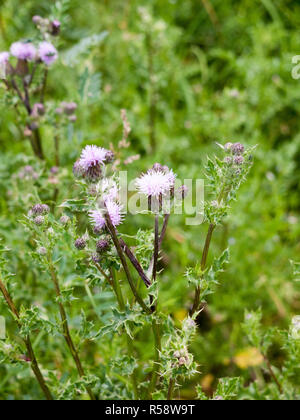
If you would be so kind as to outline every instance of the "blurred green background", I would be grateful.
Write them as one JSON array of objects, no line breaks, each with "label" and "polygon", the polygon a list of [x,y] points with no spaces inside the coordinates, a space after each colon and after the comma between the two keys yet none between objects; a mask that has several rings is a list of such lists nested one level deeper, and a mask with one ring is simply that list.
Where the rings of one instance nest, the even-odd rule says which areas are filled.
[{"label": "blurred green background", "polygon": [[[300,208],[299,183],[300,179],[300,81],[292,78],[292,57],[300,54],[299,30],[300,20],[300,3],[292,0],[183,0],[101,0],[63,2],[2,0],[0,4],[0,51],[6,51],[13,41],[33,36],[32,15],[59,15],[63,23],[58,45],[60,59],[50,71],[46,100],[54,105],[66,99],[79,102],[77,123],[66,127],[61,145],[61,167],[70,171],[62,174],[59,203],[72,194],[71,167],[85,144],[96,144],[108,148],[111,142],[116,147],[122,135],[121,108],[126,109],[132,129],[127,157],[138,154],[142,157],[127,168],[132,179],[155,162],[169,165],[182,179],[202,177],[206,156],[217,154],[216,142],[239,141],[247,145],[258,145],[253,169],[224,225],[216,230],[210,258],[217,256],[230,244],[231,261],[216,293],[208,299],[208,304],[199,321],[199,334],[192,349],[202,371],[194,380],[210,393],[218,377],[242,375],[247,382],[253,377],[251,351],[241,326],[245,310],[262,308],[264,327],[288,328],[292,317],[300,311],[299,292],[293,279],[290,260],[299,260]],[[34,161],[28,142],[18,128],[13,108],[5,107],[1,88],[0,95],[0,234],[7,246],[13,250],[9,264],[19,286],[23,304],[31,304],[38,296],[37,288],[33,296],[25,289],[37,278],[47,278],[47,274],[38,274],[26,256],[26,236],[19,221],[32,203],[31,186],[16,186],[14,175],[26,162],[41,167]],[[164,271],[161,277],[163,311],[180,320],[187,314],[193,294],[184,276],[185,268],[200,259],[207,227],[186,227],[184,216],[172,216],[164,248]],[[14,371],[1,366],[0,395],[4,399],[23,391],[27,380],[24,375],[17,391],[13,382]],[[54,164],[53,133],[50,126],[43,126],[42,133],[48,169]],[[132,234],[139,228],[150,228],[147,218],[129,216],[120,231]],[[270,356],[273,364],[280,367],[285,355],[275,342]],[[41,195],[54,188],[44,174],[39,183]],[[185,386],[181,391],[182,397],[193,397],[193,387]],[[104,311],[104,297],[99,293],[96,298],[100,311]],[[0,301],[1,314],[5,305]]]}]

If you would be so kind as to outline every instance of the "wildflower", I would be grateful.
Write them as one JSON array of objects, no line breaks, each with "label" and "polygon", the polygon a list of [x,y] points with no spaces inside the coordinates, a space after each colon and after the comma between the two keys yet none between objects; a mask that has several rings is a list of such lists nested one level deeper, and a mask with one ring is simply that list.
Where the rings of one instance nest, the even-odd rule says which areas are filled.
[{"label": "wildflower", "polygon": [[66,114],[69,115],[73,115],[77,108],[77,104],[74,102],[63,102],[62,101],[61,106]]},{"label": "wildflower", "polygon": [[9,59],[9,52],[1,52],[0,55],[0,65],[4,65],[4,64],[8,63]]},{"label": "wildflower", "polygon": [[244,161],[244,157],[242,156],[238,156],[240,155],[234,157],[234,163],[238,165],[241,165]]},{"label": "wildflower", "polygon": [[93,253],[91,256],[92,263],[93,262],[96,264],[100,262],[100,258],[98,254],[97,253]]},{"label": "wildflower", "polygon": [[44,247],[40,247],[39,249],[38,247],[37,253],[42,256],[45,256],[47,253],[47,249]]},{"label": "wildflower", "polygon": [[240,143],[234,143],[232,146],[232,151],[234,155],[242,155],[244,153],[245,149],[245,147]]},{"label": "wildflower", "polygon": [[68,120],[72,123],[74,123],[78,120],[77,119],[76,115],[71,115],[73,116],[69,116]]},{"label": "wildflower", "polygon": [[12,55],[20,60],[24,60],[33,61],[36,57],[36,49],[32,43],[28,42],[23,42],[19,41],[21,42],[16,42],[11,45],[10,51]]},{"label": "wildflower", "polygon": [[109,248],[109,244],[108,240],[104,239],[100,240],[99,240],[96,245],[96,249],[99,254],[100,254],[108,250]]},{"label": "wildflower", "polygon": [[112,163],[114,161],[115,157],[114,153],[112,151],[108,150],[106,154],[106,162],[108,163]]},{"label": "wildflower", "polygon": [[50,171],[52,175],[54,175],[58,174],[59,170],[60,169],[56,166],[52,166],[54,167],[51,167]]},{"label": "wildflower", "polygon": [[100,178],[102,174],[102,167],[106,161],[106,157],[108,150],[94,145],[90,146],[86,146],[83,150],[80,159],[76,163],[75,173],[79,173],[82,172],[81,176],[82,175],[86,176],[89,180],[94,181]]},{"label": "wildflower", "polygon": [[113,181],[106,178],[104,178],[101,183],[97,185],[96,192],[96,193],[101,194],[101,197],[104,202],[111,200],[116,200],[118,196],[118,188],[117,183]]},{"label": "wildflower", "polygon": [[174,188],[176,175],[168,167],[164,167],[158,170],[150,169],[147,173],[142,175],[136,182],[139,192],[148,196],[149,197],[154,197],[159,198],[160,196],[168,194]]},{"label": "wildflower", "polygon": [[38,174],[36,173],[31,165],[27,165],[21,169],[20,170],[18,173],[18,175],[19,179],[30,180],[35,180],[38,178]]},{"label": "wildflower", "polygon": [[36,215],[41,215],[49,213],[50,210],[48,205],[44,204],[37,204],[33,206],[31,212]]},{"label": "wildflower", "polygon": [[67,215],[63,215],[62,217],[61,215],[60,222],[61,224],[65,226],[66,225],[69,223],[70,219]]},{"label": "wildflower", "polygon": [[73,166],[73,173],[76,178],[80,178],[84,174],[84,170],[82,166],[81,165],[79,160],[77,160]]},{"label": "wildflower", "polygon": [[83,238],[78,238],[75,242],[75,247],[79,250],[83,250],[86,246],[86,240]]},{"label": "wildflower", "polygon": [[59,35],[60,31],[61,25],[60,21],[59,21],[56,19],[52,21],[50,25],[51,25],[51,35],[55,36]]},{"label": "wildflower", "polygon": [[43,216],[39,215],[40,216],[36,216],[34,219],[34,223],[38,226],[40,226],[44,224],[45,220],[45,218]]},{"label": "wildflower", "polygon": [[115,202],[111,200],[107,200],[105,204],[106,209],[100,210],[93,210],[89,213],[91,220],[93,224],[96,229],[101,230],[105,227],[106,224],[105,215],[106,210],[107,212],[114,227],[115,227],[121,224],[123,219],[122,210],[121,206]]},{"label": "wildflower", "polygon": [[45,114],[45,109],[44,105],[40,103],[37,103],[33,105],[32,113],[33,114],[31,115],[35,117],[42,116]]},{"label": "wildflower", "polygon": [[229,165],[231,165],[233,160],[231,156],[227,156],[224,158],[224,162]]},{"label": "wildflower", "polygon": [[64,114],[63,113],[63,108],[59,107],[55,109],[55,113],[58,115]]},{"label": "wildflower", "polygon": [[57,60],[58,56],[58,54],[56,48],[50,43],[46,41],[44,41],[39,44],[39,58],[48,66],[50,65]]},{"label": "wildflower", "polygon": [[42,17],[38,15],[36,15],[32,17],[32,19],[33,23],[37,25],[42,21]]},{"label": "wildflower", "polygon": [[179,187],[175,193],[178,198],[183,200],[184,199],[185,199],[187,195],[189,190],[187,186],[185,185],[181,185],[183,186]]},{"label": "wildflower", "polygon": [[227,142],[224,146],[225,153],[226,152],[231,152],[233,144],[231,142]]}]

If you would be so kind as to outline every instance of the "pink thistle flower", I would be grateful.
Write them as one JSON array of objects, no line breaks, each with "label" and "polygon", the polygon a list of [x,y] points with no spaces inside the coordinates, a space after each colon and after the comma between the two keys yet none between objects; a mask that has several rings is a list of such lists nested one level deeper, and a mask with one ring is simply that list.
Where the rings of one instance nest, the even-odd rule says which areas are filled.
[{"label": "pink thistle flower", "polygon": [[136,182],[137,187],[140,193],[148,196],[148,197],[152,196],[158,198],[163,195],[169,194],[174,187],[176,176],[173,171],[168,169],[168,171],[159,169],[159,170],[150,169],[147,173],[142,175]]},{"label": "pink thistle flower", "polygon": [[106,161],[106,156],[107,150],[103,148],[95,146],[96,145],[92,145],[90,146],[86,146],[84,150],[82,152],[79,162],[80,164],[86,171],[92,167],[99,165],[104,165],[105,159]]},{"label": "pink thistle flower", "polygon": [[87,177],[88,180],[94,181],[100,178],[102,174],[102,168],[106,160],[106,156],[108,151],[105,149],[94,145],[90,145],[85,147],[82,152],[79,160],[76,165],[81,168],[82,168],[83,176]]},{"label": "pink thistle flower", "polygon": [[117,200],[118,196],[118,187],[115,181],[113,181],[107,178],[104,178],[101,183],[97,185],[97,192],[101,194],[101,197],[104,202],[109,201]]},{"label": "pink thistle flower", "polygon": [[25,60],[32,61],[36,58],[36,54],[37,54],[35,46],[32,43],[28,42],[20,42],[20,41],[12,44],[10,50],[11,54],[15,57],[21,60]]},{"label": "pink thistle flower", "polygon": [[105,209],[93,210],[89,212],[90,218],[93,225],[97,230],[102,230],[105,226],[106,224],[105,215],[106,210],[108,214],[114,227],[115,227],[121,224],[123,220],[122,207],[118,204],[111,200],[109,200],[105,202]]},{"label": "pink thistle flower", "polygon": [[44,41],[39,44],[39,56],[42,61],[48,66],[50,65],[57,60],[58,56],[58,54],[56,48],[50,43],[46,41]]}]

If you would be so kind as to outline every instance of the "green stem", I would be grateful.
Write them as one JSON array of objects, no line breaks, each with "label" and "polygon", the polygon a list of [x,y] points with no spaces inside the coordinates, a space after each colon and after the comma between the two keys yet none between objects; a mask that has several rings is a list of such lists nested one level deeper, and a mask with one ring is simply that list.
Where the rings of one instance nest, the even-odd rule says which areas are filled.
[{"label": "green stem", "polygon": [[131,276],[127,262],[122,250],[115,228],[112,223],[108,214],[105,215],[107,225],[116,249],[122,264],[125,273],[129,284],[133,294],[135,296],[136,300],[147,314],[152,314],[151,309],[147,307],[147,306],[143,300],[138,293]]},{"label": "green stem", "polygon": [[[54,400],[51,393],[42,374],[33,349],[31,341],[29,334],[25,339],[23,339],[25,345],[27,349],[29,359],[30,359],[31,368],[45,396],[47,400]],[[18,325],[20,329],[21,326],[20,315],[7,289],[2,281],[0,279],[0,289],[7,304],[11,311],[14,315]]]},{"label": "green stem", "polygon": [[[113,269],[111,269],[111,277],[113,289],[115,293],[118,303],[119,307],[121,311],[125,311],[125,304],[120,284],[116,277]],[[138,399],[138,393],[137,382],[135,372],[134,370],[131,377],[135,399]],[[134,354],[134,350],[133,341],[130,336],[126,333],[127,345],[128,349],[128,353],[133,356]]]},{"label": "green stem", "polygon": [[[214,224],[210,224],[209,226],[203,251],[201,263],[201,272],[203,273],[206,267],[207,260],[210,246],[212,237],[212,235],[216,226]],[[195,292],[195,294],[193,306],[190,314],[192,315],[197,311],[198,311],[200,303],[200,297],[201,291],[199,286],[197,286]]]},{"label": "green stem", "polygon": [[154,366],[150,383],[149,390],[149,395],[150,399],[152,398],[152,394],[156,386],[159,372],[160,353],[161,351],[161,338],[159,325],[155,319],[152,322],[152,328],[154,337],[155,345],[155,357]]},{"label": "green stem", "polygon": [[[63,335],[68,346],[77,368],[78,373],[81,378],[85,376],[84,370],[80,360],[78,352],[75,346],[71,336],[68,322],[66,312],[64,306],[62,302],[62,297],[58,279],[55,268],[51,261],[51,257],[48,255],[48,259],[51,277],[54,285],[57,298],[58,302],[59,310],[61,318],[63,330]],[[96,400],[96,398],[89,386],[86,386],[86,389],[89,395],[91,400]]]},{"label": "green stem", "polygon": [[173,378],[171,378],[169,382],[168,392],[167,396],[167,400],[172,400],[173,393],[175,384],[175,382]]}]

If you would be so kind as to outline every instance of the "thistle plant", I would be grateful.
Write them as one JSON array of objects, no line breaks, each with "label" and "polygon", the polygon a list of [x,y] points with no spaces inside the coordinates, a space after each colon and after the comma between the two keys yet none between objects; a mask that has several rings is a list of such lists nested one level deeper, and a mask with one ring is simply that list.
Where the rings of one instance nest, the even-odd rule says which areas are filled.
[{"label": "thistle plant", "polygon": [[[100,1],[86,8],[80,19],[91,17],[91,24],[76,28],[68,22],[77,16],[68,0],[58,0],[51,8],[51,17],[33,16],[23,38],[8,38],[0,15],[0,30],[5,51],[0,52],[0,76],[4,122],[8,114],[7,131],[15,145],[6,145],[0,164],[0,399],[95,400],[222,400],[299,400],[300,321],[299,316],[299,263],[292,262],[293,274],[287,263],[290,257],[296,259],[299,246],[297,168],[298,137],[279,148],[282,137],[296,133],[296,121],[281,121],[295,105],[294,89],[283,89],[283,75],[268,45],[275,22],[259,25],[258,39],[264,39],[263,48],[254,48],[259,60],[241,55],[245,40],[239,39],[237,51],[211,47],[213,40],[223,43],[221,19],[222,1],[213,12],[206,2],[195,18],[193,2],[154,2],[150,6],[137,8],[124,2],[111,18]],[[98,32],[99,20],[94,17],[95,10],[104,11],[100,24],[111,30],[91,35],[93,24]],[[266,74],[253,73],[253,68],[266,70],[271,61],[267,94],[262,95]],[[204,196],[195,195],[193,181],[204,183]],[[198,29],[199,16],[203,18],[204,34]],[[279,104],[284,90],[286,97],[283,110]],[[189,224],[190,216],[191,207],[197,223]],[[26,140],[24,153],[19,153],[23,145],[16,142]],[[214,28],[207,27],[207,12]],[[271,14],[275,21],[278,17],[275,7]],[[285,34],[283,25],[276,37]],[[277,121],[281,136],[276,136]],[[232,143],[223,139],[237,137]],[[26,149],[29,141],[33,152]]]}]

